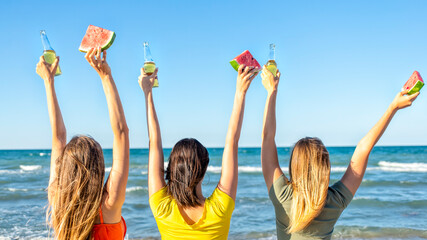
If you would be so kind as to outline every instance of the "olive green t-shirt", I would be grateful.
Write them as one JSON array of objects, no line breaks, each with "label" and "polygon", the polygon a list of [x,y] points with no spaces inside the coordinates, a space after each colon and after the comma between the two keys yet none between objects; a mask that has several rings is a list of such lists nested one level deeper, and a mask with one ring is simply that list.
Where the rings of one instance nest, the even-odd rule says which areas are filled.
[{"label": "olive green t-shirt", "polygon": [[291,183],[287,181],[286,177],[282,174],[273,184],[269,192],[269,196],[274,205],[276,216],[276,227],[278,240],[290,239],[294,240],[309,239],[331,239],[335,224],[342,212],[352,200],[353,196],[349,189],[340,181],[337,182],[328,189],[328,193],[326,203],[321,213],[303,230],[297,233],[289,234],[287,232],[287,228],[289,225],[289,217],[292,201],[293,189]]}]

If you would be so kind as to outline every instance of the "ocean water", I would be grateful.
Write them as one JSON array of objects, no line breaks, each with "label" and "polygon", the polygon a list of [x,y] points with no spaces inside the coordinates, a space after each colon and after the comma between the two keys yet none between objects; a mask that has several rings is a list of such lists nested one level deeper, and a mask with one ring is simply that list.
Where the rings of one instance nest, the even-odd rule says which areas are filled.
[{"label": "ocean water", "polygon": [[[337,222],[333,239],[427,239],[427,147],[404,147],[375,147],[371,155],[364,180],[353,200]],[[48,183],[50,158],[50,150],[0,150],[0,239],[48,239],[49,230],[45,222],[45,213],[47,202],[46,188]],[[260,163],[260,148],[240,148],[239,153],[239,182],[235,210],[232,216],[229,239],[276,239],[274,210],[267,193],[262,174]],[[122,213],[128,225],[127,239],[161,239],[148,204],[147,171],[148,149],[132,149],[130,157],[130,174]],[[332,164],[331,183],[339,180],[343,174],[354,151],[354,147],[328,147]],[[220,177],[222,148],[209,148],[211,161],[203,185],[204,196],[209,196],[216,186]],[[287,174],[290,148],[278,148],[279,159],[285,173]],[[112,150],[104,150],[106,165],[106,175],[111,170]],[[170,149],[165,149],[165,160],[170,155]]]}]

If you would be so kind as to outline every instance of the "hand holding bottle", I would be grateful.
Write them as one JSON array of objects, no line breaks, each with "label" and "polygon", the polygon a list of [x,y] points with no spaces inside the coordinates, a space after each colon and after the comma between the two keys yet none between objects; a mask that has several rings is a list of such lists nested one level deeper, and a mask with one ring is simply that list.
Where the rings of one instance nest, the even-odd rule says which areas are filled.
[{"label": "hand holding bottle", "polygon": [[86,59],[93,68],[97,71],[101,78],[111,75],[111,70],[106,60],[107,55],[106,50],[102,51],[102,58],[101,55],[101,49],[99,46],[97,49],[93,48],[88,51],[85,56]]},{"label": "hand holding bottle", "polygon": [[411,106],[413,101],[415,101],[415,100],[420,93],[420,92],[410,95],[406,95],[408,92],[408,90],[405,90],[398,93],[391,104],[392,109],[394,110],[398,110]]},{"label": "hand holding bottle", "polygon": [[44,56],[41,56],[39,61],[36,67],[36,72],[41,78],[50,83],[53,82],[55,74],[56,74],[59,61],[59,57],[56,57],[56,58],[52,64],[47,63],[44,58]]},{"label": "hand holding bottle", "polygon": [[276,91],[278,86],[280,77],[281,75],[279,71],[280,70],[277,70],[276,75],[277,76],[275,76],[270,72],[264,64],[261,74],[262,82],[262,83],[265,88],[268,92],[269,93]]},{"label": "hand holding bottle", "polygon": [[144,92],[146,94],[151,91],[154,85],[154,83],[157,78],[158,68],[155,69],[153,73],[146,73],[144,68],[145,67],[141,68],[141,74],[138,79],[138,82],[141,88]]}]

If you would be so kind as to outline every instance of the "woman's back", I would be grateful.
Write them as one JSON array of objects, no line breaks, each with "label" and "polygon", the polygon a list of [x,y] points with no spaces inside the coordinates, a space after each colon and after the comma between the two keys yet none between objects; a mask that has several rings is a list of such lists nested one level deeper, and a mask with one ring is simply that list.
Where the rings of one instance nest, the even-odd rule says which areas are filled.
[{"label": "woman's back", "polygon": [[337,182],[331,186],[328,190],[325,206],[319,215],[313,219],[311,223],[303,230],[296,233],[289,234],[287,230],[289,226],[289,217],[292,205],[293,188],[291,183],[287,181],[286,177],[283,175],[275,181],[269,191],[269,196],[275,208],[276,218],[276,224],[278,239],[330,239],[336,222],[343,211],[352,200],[353,196],[349,189],[340,181]]},{"label": "woman's back", "polygon": [[159,231],[161,233],[162,239],[227,239],[230,225],[231,216],[234,209],[234,200],[229,196],[217,188],[214,191],[210,197],[205,200],[203,213],[200,219],[193,224],[189,224],[182,215],[179,207],[175,199],[167,193],[167,187],[165,187],[152,195],[149,200],[151,209],[156,220]]}]

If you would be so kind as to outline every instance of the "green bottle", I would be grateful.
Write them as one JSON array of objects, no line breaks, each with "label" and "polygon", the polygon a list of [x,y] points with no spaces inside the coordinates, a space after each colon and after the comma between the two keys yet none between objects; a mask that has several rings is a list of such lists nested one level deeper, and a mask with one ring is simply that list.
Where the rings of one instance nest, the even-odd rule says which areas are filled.
[{"label": "green bottle", "polygon": [[273,44],[270,44],[270,48],[269,59],[266,65],[268,70],[276,77],[277,73],[277,65],[275,61],[275,44],[271,43]]},{"label": "green bottle", "polygon": [[[44,49],[43,55],[46,62],[52,65],[56,58],[56,54],[50,44],[45,31],[41,29],[40,33],[42,42]],[[55,76],[61,75],[62,73],[62,72],[59,65],[58,64],[57,70],[55,74]]]},{"label": "green bottle", "polygon": [[[144,42],[144,58],[145,62],[144,63],[144,70],[147,75],[151,75],[155,70],[156,69],[156,65],[153,59],[152,58],[151,53],[148,42]],[[159,85],[157,77],[156,77],[155,81],[154,79],[153,87],[159,87]]]}]

